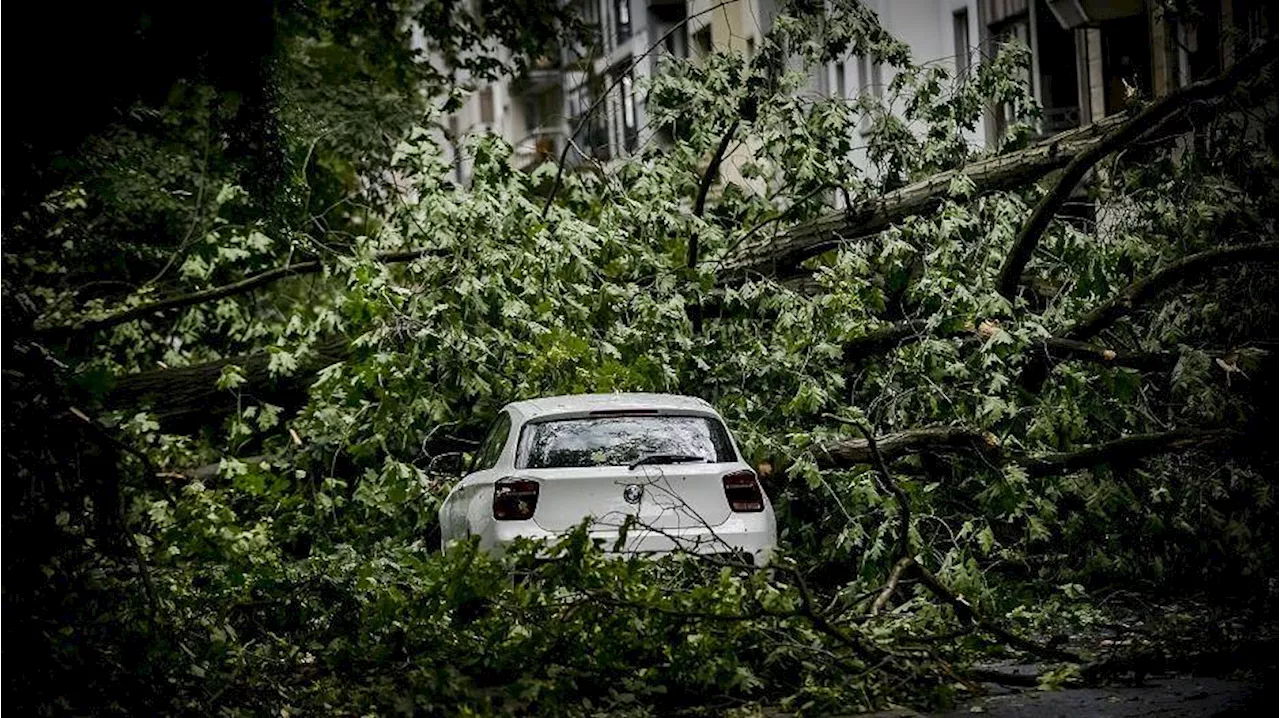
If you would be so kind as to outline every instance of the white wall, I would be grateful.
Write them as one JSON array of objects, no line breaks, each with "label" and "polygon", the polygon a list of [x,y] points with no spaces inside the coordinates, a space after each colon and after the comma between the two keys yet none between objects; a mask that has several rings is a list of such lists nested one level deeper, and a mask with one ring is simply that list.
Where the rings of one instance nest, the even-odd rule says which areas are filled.
[{"label": "white wall", "polygon": [[[956,58],[959,52],[968,52],[970,68],[977,64],[981,29],[978,17],[977,0],[865,0],[865,4],[878,14],[882,27],[909,46],[913,62],[920,64],[942,64],[953,74],[956,69]],[[969,48],[957,48],[953,23],[955,12],[967,8],[969,33]],[[844,58],[845,96],[851,99],[858,95],[857,57]],[[981,148],[985,143],[985,118],[979,120],[974,129],[965,133],[965,137],[972,148]],[[835,64],[827,68],[820,84],[821,89],[828,94],[835,93],[838,86]],[[879,70],[883,95],[888,98],[888,87],[895,73],[892,68],[884,67]],[[859,167],[870,169],[865,150],[854,149],[854,161]],[[859,137],[854,139],[855,147],[862,144]]]}]

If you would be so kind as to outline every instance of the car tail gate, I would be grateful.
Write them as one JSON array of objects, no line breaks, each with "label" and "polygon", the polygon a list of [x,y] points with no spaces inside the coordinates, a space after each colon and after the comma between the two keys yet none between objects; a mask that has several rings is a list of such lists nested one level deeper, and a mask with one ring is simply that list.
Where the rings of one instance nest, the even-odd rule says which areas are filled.
[{"label": "car tail gate", "polygon": [[634,471],[625,467],[528,470],[522,474],[539,481],[540,489],[534,520],[541,528],[551,531],[562,531],[572,528],[589,516],[593,518],[593,531],[621,526],[632,515],[639,525],[660,529],[689,528],[699,526],[714,527],[724,523],[732,513],[726,496],[724,477],[741,469],[741,464],[704,464],[638,466]]},{"label": "car tail gate", "polygon": [[627,479],[625,466],[621,472],[609,472],[596,468],[566,468],[525,470],[522,475],[538,480],[541,486],[538,506],[533,518],[540,527],[549,531],[562,531],[572,528],[589,516],[604,525],[621,525],[628,515],[637,513],[637,505],[628,501],[626,494]]},{"label": "car tail gate", "polygon": [[640,467],[635,478],[643,487],[644,492],[639,519],[643,525],[661,529],[691,528],[699,526],[714,527],[724,523],[732,513],[724,487],[724,476],[734,474],[741,464],[681,464],[679,465]]}]

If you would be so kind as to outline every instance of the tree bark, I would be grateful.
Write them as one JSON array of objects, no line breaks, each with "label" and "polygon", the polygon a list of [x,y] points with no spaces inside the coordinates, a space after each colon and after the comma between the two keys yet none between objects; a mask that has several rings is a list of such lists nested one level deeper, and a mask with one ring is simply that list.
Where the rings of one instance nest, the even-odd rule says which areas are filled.
[{"label": "tree bark", "polygon": [[1170,369],[1176,362],[1179,355],[1175,352],[1150,352],[1146,353],[1120,352],[1096,344],[1059,337],[1050,337],[1034,345],[1031,349],[1040,359],[1052,361],[1077,360],[1101,364],[1107,366],[1118,366],[1144,371],[1158,371]]},{"label": "tree bark", "polygon": [[1174,262],[1148,276],[1134,281],[1112,299],[1094,310],[1076,322],[1063,333],[1065,338],[1075,340],[1086,340],[1109,328],[1118,320],[1136,308],[1152,301],[1164,290],[1183,281],[1195,278],[1220,265],[1237,262],[1258,261],[1276,261],[1280,243],[1274,242],[1256,243],[1218,248],[1190,255]]},{"label": "tree bark", "polygon": [[[1133,282],[1108,301],[1094,309],[1065,330],[1058,341],[1061,346],[1078,346],[1114,325],[1117,321],[1134,310],[1155,300],[1161,292],[1181,282],[1196,278],[1223,264],[1253,261],[1276,261],[1280,242],[1262,242],[1251,244],[1216,248],[1182,258],[1147,276]],[[1042,354],[1033,354],[1021,373],[1019,382],[1030,391],[1038,391],[1048,376],[1050,365],[1049,357]],[[1076,359],[1087,356],[1086,352],[1074,351]]]},{"label": "tree bark", "polygon": [[[920,453],[976,453],[994,462],[1023,466],[1032,477],[1066,472],[1117,461],[1130,461],[1159,454],[1183,451],[1226,441],[1238,435],[1230,429],[1183,429],[1130,436],[1069,451],[1030,455],[1023,455],[1002,451],[994,434],[961,427],[914,428],[876,438],[880,454],[887,460]],[[849,439],[815,447],[814,456],[820,469],[845,469],[860,465],[870,465],[876,460],[867,439]]]},{"label": "tree bark", "polygon": [[[876,439],[876,445],[881,456],[887,461],[908,455],[926,452],[953,453],[962,452],[990,453],[998,450],[998,440],[990,433],[959,427],[931,427],[913,429],[887,434]],[[848,468],[855,465],[871,464],[875,459],[869,442],[865,439],[849,439],[816,447],[814,454],[818,467],[826,469]]]},{"label": "tree bark", "polygon": [[860,337],[847,342],[843,349],[843,361],[847,364],[852,364],[871,356],[877,356],[909,342],[926,336],[928,321],[923,319],[912,319],[891,323],[866,333]]},{"label": "tree bark", "polygon": [[894,191],[844,212],[830,212],[819,218],[798,225],[777,238],[763,238],[741,247],[723,263],[722,273],[727,277],[756,275],[785,276],[792,274],[800,262],[837,246],[875,235],[907,217],[928,211],[939,203],[957,177],[964,176],[975,184],[975,194],[1022,186],[1066,165],[1079,154],[1101,141],[1123,124],[1125,118],[1118,116],[1059,134],[1019,151],[978,161],[959,169],[937,174]]},{"label": "tree bark", "polygon": [[1183,451],[1226,441],[1236,436],[1236,432],[1226,429],[1180,429],[1171,431],[1133,435],[1067,452],[1061,452],[1014,458],[1014,462],[1024,467],[1031,476],[1042,476],[1066,472],[1119,461],[1129,462],[1155,455]]},{"label": "tree bark", "polygon": [[[347,360],[353,353],[352,341],[345,337],[335,337],[320,342],[301,358],[295,370],[288,376],[273,377],[268,370],[270,354],[264,351],[196,365],[138,373],[118,378],[101,398],[101,408],[107,410],[149,410],[167,431],[182,431],[207,425],[210,419],[234,411],[241,402],[241,396],[290,408],[301,406],[307,400],[307,390],[319,371],[329,365]],[[234,390],[219,390],[216,383],[227,365],[235,365],[241,369],[246,382]]]}]

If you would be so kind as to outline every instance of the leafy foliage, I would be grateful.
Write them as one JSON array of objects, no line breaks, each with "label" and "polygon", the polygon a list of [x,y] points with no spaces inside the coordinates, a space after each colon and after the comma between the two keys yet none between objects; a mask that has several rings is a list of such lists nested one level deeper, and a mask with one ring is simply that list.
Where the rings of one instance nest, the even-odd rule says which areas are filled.
[{"label": "leafy foliage", "polygon": [[[913,60],[858,2],[787,5],[753,59],[725,54],[667,65],[647,89],[653,125],[680,126],[672,146],[650,146],[600,172],[568,173],[544,215],[555,167],[516,172],[499,138],[473,140],[474,180],[458,188],[433,141],[431,108],[364,91],[372,84],[405,92],[438,79],[407,57],[396,8],[321,4],[289,17],[278,85],[294,103],[282,124],[290,167],[279,202],[268,202],[231,166],[212,89],[199,88],[153,112],[172,131],[150,136],[122,123],[84,154],[92,170],[69,178],[11,224],[25,251],[5,253],[6,322],[24,337],[7,349],[6,398],[6,434],[34,437],[5,461],[27,485],[15,526],[33,527],[48,549],[6,567],[6,603],[21,608],[42,659],[25,673],[56,678],[23,705],[47,712],[347,713],[653,715],[778,704],[807,713],[949,700],[966,665],[993,649],[959,612],[917,583],[899,587],[892,610],[868,615],[895,562],[896,533],[905,518],[917,561],[984,615],[1016,630],[1050,631],[1059,614],[1091,615],[1083,599],[1111,581],[1171,589],[1231,578],[1222,588],[1274,596],[1274,455],[1265,447],[1103,463],[1064,475],[927,450],[893,464],[912,513],[907,518],[868,467],[823,465],[824,447],[857,437],[850,421],[887,431],[950,425],[989,433],[1005,452],[1036,456],[1172,427],[1211,426],[1271,437],[1275,411],[1258,399],[1274,381],[1275,272],[1230,265],[1129,312],[1099,339],[1123,352],[1169,353],[1172,372],[1060,362],[1037,388],[1025,378],[1040,340],[1060,333],[1133,281],[1197,251],[1275,238],[1275,154],[1273,117],[1225,111],[1190,115],[1194,148],[1145,145],[1117,157],[1087,185],[1092,212],[1053,223],[1029,269],[1054,290],[1008,302],[995,291],[995,275],[1040,188],[980,193],[963,178],[951,183],[935,208],[807,262],[817,294],[773,277],[728,281],[717,269],[749,237],[777,235],[822,213],[835,194],[851,205],[978,157],[963,139],[990,101],[1010,104],[1020,115],[1000,149],[1024,145],[1038,112],[1016,79],[1028,56],[1012,46],[961,81]],[[546,393],[641,390],[694,393],[716,404],[767,478],[787,557],[776,571],[741,571],[684,555],[657,562],[608,558],[575,531],[542,563],[531,545],[496,560],[463,543],[439,552],[435,515],[450,480],[427,473],[431,456],[466,444],[504,402]],[[216,386],[200,395],[234,408],[187,432],[166,424],[163,403],[93,412],[114,378],[217,361]],[[65,341],[33,329],[107,315],[166,295],[217,287],[304,259],[321,270]],[[855,51],[898,68],[888,97],[839,102],[798,93],[811,66]],[[751,156],[740,184],[724,183],[704,217],[691,211],[707,158],[736,119]],[[516,45],[546,36],[545,26],[434,20],[445,55],[475,46],[482,29]],[[918,332],[877,356],[845,351],[887,325],[916,321]],[[303,399],[260,394],[252,355],[268,380],[306,385]],[[854,160],[853,131],[866,119],[869,169]],[[89,277],[132,286],[90,298]],[[325,348],[337,336],[352,349],[331,363]],[[384,262],[386,252],[429,250],[409,262]],[[686,245],[697,236],[703,261],[686,267]],[[476,58],[475,76],[503,68]],[[137,237],[161,227],[169,242]]]}]

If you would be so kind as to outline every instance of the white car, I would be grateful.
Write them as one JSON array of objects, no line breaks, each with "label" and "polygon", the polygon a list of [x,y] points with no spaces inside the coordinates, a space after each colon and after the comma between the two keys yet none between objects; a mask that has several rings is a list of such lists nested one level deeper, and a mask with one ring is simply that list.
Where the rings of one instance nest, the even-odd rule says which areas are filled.
[{"label": "white car", "polygon": [[[550,397],[512,403],[503,408],[476,452],[466,475],[450,492],[439,511],[443,546],[455,539],[478,535],[480,547],[498,554],[516,537],[553,540],[591,516],[589,535],[609,551],[661,554],[678,548],[703,554],[720,554],[760,566],[768,562],[776,546],[775,514],[751,467],[746,463],[718,413],[703,399],[667,394],[617,393]],[[631,521],[624,545],[618,545],[620,526]]]}]

